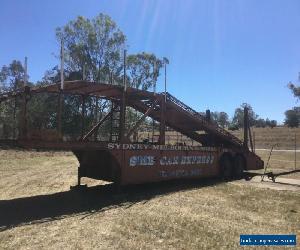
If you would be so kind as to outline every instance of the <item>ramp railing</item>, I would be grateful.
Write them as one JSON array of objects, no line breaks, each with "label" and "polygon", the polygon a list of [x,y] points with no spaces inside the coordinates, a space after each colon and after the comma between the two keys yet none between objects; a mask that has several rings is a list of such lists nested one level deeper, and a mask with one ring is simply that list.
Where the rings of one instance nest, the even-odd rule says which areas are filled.
[{"label": "ramp railing", "polygon": [[201,114],[182,102],[172,95],[170,93],[166,92],[166,99],[185,111],[191,115],[199,120],[204,128],[205,129],[214,134],[221,137],[226,140],[234,144],[234,145],[241,146],[243,145],[243,142],[223,128],[214,123],[208,121],[205,116],[201,115]]}]

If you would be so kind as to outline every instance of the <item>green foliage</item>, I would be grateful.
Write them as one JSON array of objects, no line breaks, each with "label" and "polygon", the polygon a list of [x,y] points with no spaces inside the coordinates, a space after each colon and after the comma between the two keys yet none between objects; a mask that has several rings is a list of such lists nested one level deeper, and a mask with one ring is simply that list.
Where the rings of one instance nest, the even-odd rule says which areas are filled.
[{"label": "green foliage", "polygon": [[260,118],[256,120],[255,125],[257,127],[261,127],[262,128],[266,127],[266,120],[262,118]]},{"label": "green foliage", "polygon": [[291,110],[287,110],[285,113],[286,118],[285,119],[285,125],[287,125],[289,127],[298,127],[300,122],[300,107],[295,107]]},{"label": "green foliage", "polygon": [[[2,137],[8,139],[15,138],[17,134],[17,128],[19,125],[19,119],[17,119],[20,111],[21,103],[17,98],[5,101],[0,107],[0,120]],[[7,66],[3,65],[0,71],[0,81],[1,85],[0,88],[0,92],[10,91],[14,91],[22,87],[24,83],[25,71],[20,61],[14,60]],[[28,75],[27,78],[28,80]]]},{"label": "green foliage", "polygon": [[229,124],[229,117],[227,113],[225,112],[212,112],[211,115],[213,121],[214,121],[220,126],[224,128],[228,126]]},{"label": "green foliage", "polygon": [[264,128],[265,127],[269,127],[273,128],[277,126],[277,121],[275,120],[269,120],[268,118],[266,119],[267,120],[260,118],[256,120],[255,123],[255,127],[260,127]]},{"label": "green foliage", "polygon": [[228,127],[228,129],[233,131],[238,130],[239,130],[239,129],[238,125],[231,123],[230,123]]},{"label": "green foliage", "polygon": [[48,129],[52,129],[56,128],[57,105],[58,103],[57,99],[57,95],[53,94],[46,93],[42,93],[37,95],[33,95],[29,102],[28,103],[27,111],[28,117],[28,125],[30,129],[37,130]]},{"label": "green foliage", "polygon": [[137,88],[141,88],[145,90],[149,88],[150,87],[155,85],[158,77],[159,76],[159,72],[163,65],[163,61],[157,58],[154,54],[149,54],[144,52],[134,55],[129,55],[127,59],[127,68],[128,68],[127,72],[129,77],[130,85],[131,86]]},{"label": "green foliage", "polygon": [[300,97],[300,87],[299,87],[294,84],[290,82],[288,85],[289,89],[291,90],[295,97],[299,99]]},{"label": "green foliage", "polygon": [[122,52],[126,45],[125,46],[126,37],[109,16],[102,14],[100,14],[91,20],[84,17],[80,16],[66,24],[65,27],[57,28],[56,32],[56,36],[59,42],[62,40],[64,41],[64,47],[67,70],[71,72],[80,72],[82,77],[84,73],[86,80],[97,81],[104,81],[111,73],[118,82],[121,78],[122,66]]},{"label": "green foliage", "polygon": [[[294,108],[285,112],[285,125],[289,126],[290,127],[298,127],[300,122],[300,107],[294,107]],[[292,92],[295,98],[300,99],[300,87],[298,86],[297,86],[291,82],[289,82],[288,86],[289,88]],[[300,78],[299,79],[300,81]]]},{"label": "green foliage", "polygon": [[0,94],[1,92],[2,91],[8,91],[15,90],[21,87],[22,87],[25,77],[25,71],[20,61],[14,60],[7,66],[5,65],[1,67],[0,74],[0,83],[2,84],[0,87]]},{"label": "green foliage", "polygon": [[17,132],[16,128],[18,127],[19,121],[19,120],[13,118],[18,116],[20,104],[18,100],[13,99],[5,101],[1,106],[0,104],[0,136],[4,138],[5,139],[11,139],[15,138]]},{"label": "green foliage", "polygon": [[[113,20],[108,16],[101,13],[93,19],[88,19],[84,17],[80,16],[66,24],[65,26],[56,29],[56,37],[60,43],[63,39],[64,45],[66,73],[69,80],[81,80],[81,79],[99,82],[100,81],[111,81],[116,84],[122,84],[123,74],[123,51],[126,47],[126,37]],[[163,62],[168,63],[167,59],[160,60],[154,54],[145,52],[127,56],[127,81],[129,85],[138,88],[147,89],[155,84],[159,75],[159,70],[161,69]],[[54,72],[59,73],[57,66],[51,71],[46,72],[50,77]],[[58,81],[60,76],[56,74],[52,79]]]},{"label": "green foliage", "polygon": [[246,107],[248,108],[249,124],[251,126],[255,125],[255,121],[257,120],[258,116],[253,110],[253,109],[250,104],[244,103],[243,103],[240,107],[236,109],[233,118],[232,123],[236,126],[240,128],[243,128],[244,124],[244,108]]},{"label": "green foliage", "polygon": [[267,117],[266,122],[266,126],[273,128],[277,126],[277,121],[275,120],[269,120]]}]

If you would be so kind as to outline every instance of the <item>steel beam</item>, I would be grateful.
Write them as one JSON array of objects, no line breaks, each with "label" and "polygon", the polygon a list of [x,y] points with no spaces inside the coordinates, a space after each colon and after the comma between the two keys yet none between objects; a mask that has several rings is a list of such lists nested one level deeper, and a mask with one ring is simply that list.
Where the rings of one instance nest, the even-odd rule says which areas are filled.
[{"label": "steel beam", "polygon": [[87,138],[93,134],[107,119],[111,116],[115,109],[113,109],[103,117],[89,132],[83,137],[83,141],[87,140]]},{"label": "steel beam", "polygon": [[161,96],[160,101],[160,107],[161,111],[160,116],[160,128],[159,143],[160,145],[164,145],[165,143],[165,138],[166,122],[166,98],[163,96]]},{"label": "steel beam", "polygon": [[153,106],[148,109],[144,114],[136,123],[132,129],[130,130],[126,136],[129,140],[130,137],[134,132],[141,124],[150,113],[150,112],[154,110],[155,107],[159,100],[157,99],[153,104]]}]

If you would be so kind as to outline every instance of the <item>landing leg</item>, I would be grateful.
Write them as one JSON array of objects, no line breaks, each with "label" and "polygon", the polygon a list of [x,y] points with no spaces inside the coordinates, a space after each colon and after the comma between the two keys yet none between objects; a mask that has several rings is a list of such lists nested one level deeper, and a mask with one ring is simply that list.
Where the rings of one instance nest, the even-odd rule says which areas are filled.
[{"label": "landing leg", "polygon": [[82,185],[81,184],[81,176],[82,178],[81,174],[81,170],[82,170],[80,166],[78,167],[77,180],[77,185],[73,186],[70,186],[70,189],[73,190],[83,190],[87,188],[87,185],[86,184]]},{"label": "landing leg", "polygon": [[81,184],[81,178],[80,167],[78,167],[77,181],[77,186],[80,186]]}]

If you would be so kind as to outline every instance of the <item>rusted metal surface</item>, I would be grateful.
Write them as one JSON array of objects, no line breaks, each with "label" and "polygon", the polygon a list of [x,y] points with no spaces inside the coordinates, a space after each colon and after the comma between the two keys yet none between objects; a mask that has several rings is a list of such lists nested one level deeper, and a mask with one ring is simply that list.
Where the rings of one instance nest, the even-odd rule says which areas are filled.
[{"label": "rusted metal surface", "polygon": [[[206,116],[197,112],[168,93],[155,93],[128,87],[81,81],[64,82],[64,95],[81,96],[81,135],[78,139],[66,140],[61,134],[47,138],[47,134],[44,130],[41,135],[34,135],[26,126],[27,122],[26,107],[30,101],[28,97],[44,93],[60,94],[60,84],[55,84],[38,88],[27,88],[1,95],[0,102],[13,98],[22,97],[24,103],[21,118],[20,136],[11,142],[18,146],[29,149],[62,150],[71,150],[79,160],[79,179],[84,176],[92,178],[113,181],[121,185],[165,180],[176,178],[196,178],[221,175],[225,170],[223,162],[229,159],[232,164],[232,176],[238,167],[249,170],[263,168],[263,161],[255,154],[249,151],[247,142],[248,134],[244,143],[224,129],[211,122]],[[111,108],[99,122],[90,127],[86,127],[84,120],[86,111],[86,97],[96,97],[98,106],[98,99],[108,100],[111,104]],[[146,117],[150,117],[159,123],[159,136],[157,142],[145,142],[133,141],[131,136],[138,128],[140,124]],[[165,145],[165,132],[167,127],[172,128],[203,146],[171,145]],[[126,134],[126,107],[130,107],[144,114],[133,127],[128,129]],[[110,116],[111,124],[110,134],[106,140],[99,140],[95,134]],[[235,166],[235,160],[238,156],[244,160],[239,162],[244,166]],[[2,144],[9,145],[8,141],[3,141]],[[247,129],[249,122],[244,122]]]}]

